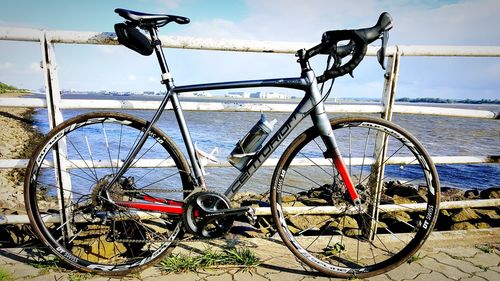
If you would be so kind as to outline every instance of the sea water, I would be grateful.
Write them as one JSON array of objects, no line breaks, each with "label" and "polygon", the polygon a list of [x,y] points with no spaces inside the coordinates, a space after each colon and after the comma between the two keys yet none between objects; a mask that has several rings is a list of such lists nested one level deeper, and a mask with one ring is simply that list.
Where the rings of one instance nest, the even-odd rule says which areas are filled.
[{"label": "sea water", "polygon": [[[424,115],[394,114],[393,121],[413,134],[424,146],[432,156],[475,156],[500,155],[500,127],[497,120]],[[215,156],[221,161],[226,161],[227,157],[237,142],[260,117],[260,112],[218,112],[184,111],[185,117],[193,140],[199,149],[209,152],[218,147],[218,152]],[[445,165],[439,164],[437,168],[442,186],[482,190],[487,188],[500,186],[500,164],[461,164]],[[228,187],[239,173],[237,169],[230,167],[226,168],[207,168],[207,183],[212,190],[222,192]],[[158,122],[158,126],[170,136],[179,146],[185,154],[185,149],[175,117],[172,111],[165,111]],[[269,188],[273,171],[273,167],[262,167],[247,184],[246,188],[253,191],[263,191]],[[278,158],[290,142],[299,134],[312,125],[310,119],[306,118],[292,133],[277,150],[272,157]],[[34,115],[35,124],[42,133],[48,133],[47,109],[38,109]],[[500,111],[500,105],[458,105],[426,104],[426,106],[444,106],[463,107],[471,109],[485,109],[496,112]],[[154,110],[119,110],[147,120],[153,116]],[[271,119],[277,118],[278,122],[277,127],[285,121],[289,113],[266,112],[266,118]],[[121,99],[152,99],[160,97],[140,97],[90,96],[86,98]],[[63,110],[63,115],[65,120],[74,116],[85,113],[92,110],[72,110]],[[210,102],[229,102],[222,99],[218,100],[211,99]],[[330,117],[343,116],[330,113]],[[288,101],[298,103],[298,100]],[[66,98],[72,98],[69,94]],[[79,98],[83,96],[73,96]]]}]

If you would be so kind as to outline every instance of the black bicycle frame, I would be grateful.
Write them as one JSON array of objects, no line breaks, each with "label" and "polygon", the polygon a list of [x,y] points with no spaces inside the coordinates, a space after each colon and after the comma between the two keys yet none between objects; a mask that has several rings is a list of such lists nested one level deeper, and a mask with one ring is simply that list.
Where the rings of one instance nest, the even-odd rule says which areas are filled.
[{"label": "black bicycle frame", "polygon": [[[298,78],[289,78],[258,80],[239,81],[192,85],[174,87],[173,92],[170,98],[190,159],[195,177],[202,180],[201,171],[187,127],[185,123],[177,96],[178,93],[200,91],[243,88],[266,87],[272,87],[298,89],[305,91],[305,96],[299,103],[294,111],[284,123],[259,151],[242,171],[225,192],[225,194],[229,199],[237,192],[263,163],[276,149],[295,127],[315,108],[322,108],[321,103],[321,96],[316,85],[314,73],[310,70],[303,73],[302,77]],[[314,113],[312,116],[318,115]]]},{"label": "black bicycle frame", "polygon": [[160,105],[144,132],[137,145],[131,152],[113,179],[108,183],[108,187],[112,186],[125,172],[130,166],[134,158],[142,147],[152,127],[158,120],[170,100],[187,150],[193,172],[193,177],[196,181],[195,185],[207,190],[206,185],[190,134],[188,129],[178,97],[178,93],[215,90],[242,88],[272,87],[296,89],[304,91],[304,96],[290,116],[271,138],[258,152],[224,193],[230,199],[238,191],[299,123],[310,113],[314,125],[318,128],[328,150],[333,153],[333,157],[340,158],[331,127],[323,105],[323,97],[319,90],[314,72],[308,67],[301,63],[302,69],[301,77],[295,78],[285,78],[226,82],[202,84],[175,86],[171,77],[158,37],[156,29],[150,29],[151,40],[155,42],[155,50],[162,73],[162,83],[166,85],[167,92]]}]

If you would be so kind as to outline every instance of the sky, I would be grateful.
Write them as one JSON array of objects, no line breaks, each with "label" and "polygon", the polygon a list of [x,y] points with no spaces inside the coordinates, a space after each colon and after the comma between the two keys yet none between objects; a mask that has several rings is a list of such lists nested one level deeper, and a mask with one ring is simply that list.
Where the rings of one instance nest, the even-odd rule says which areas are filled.
[{"label": "sky", "polygon": [[[0,28],[20,27],[50,30],[65,30],[107,32],[113,31],[113,25],[123,20],[113,12],[116,7],[146,12],[182,15],[192,19],[189,25],[170,24],[160,30],[160,35],[187,36],[208,38],[303,42],[309,42],[304,48],[311,47],[320,42],[322,33],[327,30],[363,28],[374,25],[381,12],[388,11],[394,19],[394,27],[391,31],[389,45],[431,45],[500,46],[500,0],[364,0],[356,1],[312,0],[306,1],[286,0],[119,0],[53,1],[18,0],[3,2],[0,17]],[[155,56],[144,57],[122,46],[56,44],[56,57],[61,88],[77,90],[138,91],[161,91],[165,88],[159,83],[160,73]],[[403,57],[401,61],[397,97],[434,97],[458,99],[500,99],[500,58],[418,57]],[[278,54],[164,49],[176,85],[237,80],[286,77],[300,76],[300,68],[292,54]],[[0,41],[0,81],[18,87],[36,90],[43,86],[43,78],[40,66],[40,48],[39,43]],[[383,88],[383,71],[373,57],[367,57],[354,72],[354,79],[348,76],[337,79],[332,96],[349,97],[380,98]],[[317,74],[321,73],[326,57],[314,64]],[[275,90],[293,95],[299,93],[283,90]]]}]

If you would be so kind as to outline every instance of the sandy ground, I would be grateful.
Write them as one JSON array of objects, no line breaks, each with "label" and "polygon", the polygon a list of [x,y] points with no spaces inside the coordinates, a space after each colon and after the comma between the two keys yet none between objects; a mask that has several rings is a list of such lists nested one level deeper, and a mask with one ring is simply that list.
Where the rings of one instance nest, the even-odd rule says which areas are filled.
[{"label": "sandy ground", "polygon": [[[25,159],[30,158],[38,140],[42,137],[33,126],[31,117],[35,109],[29,108],[12,108],[0,107],[0,159]],[[5,214],[20,213],[24,213],[23,189],[24,169],[0,169],[0,213]],[[2,97],[11,96],[20,96],[20,94],[2,94]]]}]

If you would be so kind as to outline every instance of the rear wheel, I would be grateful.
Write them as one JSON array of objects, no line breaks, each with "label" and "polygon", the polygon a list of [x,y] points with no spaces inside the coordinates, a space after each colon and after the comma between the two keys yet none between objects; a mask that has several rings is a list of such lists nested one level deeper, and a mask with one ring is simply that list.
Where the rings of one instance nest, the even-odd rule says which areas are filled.
[{"label": "rear wheel", "polygon": [[[183,195],[191,190],[189,166],[180,151],[170,138],[154,126],[144,145],[124,175],[109,190],[105,188],[147,127],[147,121],[128,115],[114,112],[87,113],[70,119],[53,129],[36,151],[30,161],[25,182],[25,202],[30,221],[37,235],[56,255],[69,264],[82,270],[100,274],[121,275],[136,271],[155,262],[172,249],[172,243],[182,234],[181,215],[167,215],[164,211],[168,209],[171,213],[182,209]],[[150,209],[133,207],[142,204]]]},{"label": "rear wheel", "polygon": [[279,161],[274,173],[271,189],[271,208],[278,232],[286,245],[299,259],[314,269],[331,276],[348,278],[353,276],[368,277],[385,272],[401,264],[413,255],[421,246],[430,233],[437,219],[440,187],[435,167],[426,151],[418,141],[402,128],[384,120],[366,117],[355,117],[332,120],[331,125],[348,171],[361,200],[361,205],[354,206],[344,184],[317,130],[313,127],[298,136],[286,150]]}]

